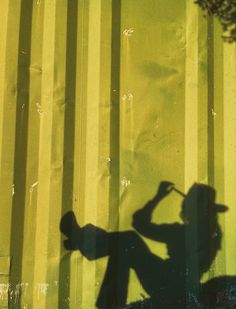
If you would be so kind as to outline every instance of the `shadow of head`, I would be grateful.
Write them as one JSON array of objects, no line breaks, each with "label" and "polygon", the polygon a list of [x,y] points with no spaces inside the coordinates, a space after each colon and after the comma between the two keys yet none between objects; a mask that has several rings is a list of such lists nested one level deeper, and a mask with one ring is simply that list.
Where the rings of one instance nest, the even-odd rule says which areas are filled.
[{"label": "shadow of head", "polygon": [[217,221],[217,217],[218,213],[223,213],[227,211],[228,207],[224,205],[218,204],[215,201],[216,197],[216,193],[215,189],[207,185],[203,184],[199,184],[195,183],[189,190],[182,204],[182,209],[180,215],[183,220],[187,224],[191,223],[197,220],[199,224],[200,223],[206,223],[210,220],[211,222],[212,220]]},{"label": "shadow of head", "polygon": [[[184,200],[183,199],[182,207],[180,215],[184,222],[186,226],[187,232],[190,236],[193,243],[196,243],[198,247],[197,250],[201,259],[200,263],[202,271],[206,270],[212,262],[216,256],[217,252],[221,249],[222,233],[220,227],[218,223],[218,214],[226,212],[229,209],[226,206],[216,203],[216,191],[211,187],[207,185],[201,184],[194,184],[189,190]],[[190,246],[193,248],[195,246]]]}]

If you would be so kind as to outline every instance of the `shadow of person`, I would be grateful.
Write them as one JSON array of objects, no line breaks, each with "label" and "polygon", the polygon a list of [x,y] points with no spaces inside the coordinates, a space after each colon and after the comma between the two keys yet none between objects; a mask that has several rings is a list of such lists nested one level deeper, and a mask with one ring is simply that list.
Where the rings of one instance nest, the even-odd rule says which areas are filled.
[{"label": "shadow of person", "polygon": [[[218,221],[217,214],[227,210],[227,206],[215,204],[215,190],[209,186],[201,184],[195,184],[191,187],[186,196],[177,190],[169,182],[161,182],[157,195],[142,208],[135,213],[133,217],[133,226],[139,234],[155,241],[161,242],[166,244],[169,257],[168,259],[160,261],[158,266],[153,266],[153,277],[143,276],[140,280],[145,288],[148,281],[151,288],[147,290],[148,294],[153,298],[158,297],[158,293],[161,288],[162,304],[167,301],[166,308],[172,306],[181,308],[185,308],[185,303],[188,299],[189,295],[199,298],[201,286],[200,283],[201,276],[209,269],[217,253],[221,246],[222,233]],[[184,196],[180,214],[183,224],[179,223],[167,224],[156,224],[151,222],[152,212],[161,200],[174,190],[180,193]],[[155,291],[158,286],[159,291]],[[169,296],[171,294],[171,301]]]},{"label": "shadow of person", "polygon": [[[161,182],[157,194],[141,209],[135,212],[133,216],[133,226],[136,231],[114,232],[109,233],[91,224],[85,225],[82,229],[77,223],[73,212],[66,213],[61,219],[60,230],[68,238],[64,242],[65,248],[69,250],[80,250],[83,256],[90,260],[94,260],[108,255],[108,264],[96,303],[97,307],[102,309],[129,308],[144,308],[186,308],[188,300],[188,295],[192,295],[194,299],[200,299],[201,289],[200,281],[202,274],[209,269],[221,245],[222,234],[217,218],[217,213],[226,211],[227,207],[215,203],[215,190],[207,185],[194,184],[186,195],[175,189],[173,184],[169,182]],[[174,191],[178,192],[184,197],[180,213],[183,223],[157,224],[151,222],[153,212],[162,199]],[[137,303],[126,307],[129,278],[129,272],[131,268],[134,270],[142,286],[150,297],[148,307],[144,307],[144,303]],[[169,257],[164,259],[152,253],[140,235],[158,242],[166,243]]]}]

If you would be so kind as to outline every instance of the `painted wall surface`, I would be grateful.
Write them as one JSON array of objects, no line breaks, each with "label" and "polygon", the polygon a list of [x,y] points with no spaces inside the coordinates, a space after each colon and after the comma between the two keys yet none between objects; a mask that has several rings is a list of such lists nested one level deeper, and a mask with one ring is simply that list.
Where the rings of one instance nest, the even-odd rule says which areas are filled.
[{"label": "painted wall surface", "polygon": [[[81,250],[66,250],[63,242],[66,238],[60,230],[61,217],[69,211],[73,211],[81,228],[89,223],[101,229],[102,233],[133,231],[141,243],[147,245],[152,255],[164,260],[171,257],[165,242],[146,237],[134,227],[133,215],[155,196],[161,181],[171,182],[177,190],[186,194],[195,182],[208,185],[216,190],[216,203],[226,205],[229,210],[217,216],[222,235],[216,255],[199,279],[202,283],[219,276],[236,276],[236,45],[222,40],[222,28],[216,17],[207,15],[194,1],[188,0],[10,0],[0,0],[0,7],[0,308],[75,309],[111,308],[111,303],[101,306],[97,302],[109,258],[105,253],[99,258],[87,259]],[[184,225],[180,215],[184,196],[172,189],[149,219],[158,226],[165,223],[169,226]],[[135,270],[136,266],[130,265],[126,304],[148,298],[150,294]],[[188,248],[197,241],[194,233],[186,234],[182,255],[192,274],[186,276],[186,298],[191,295],[192,277],[200,273],[198,257],[188,262]],[[95,254],[101,249],[96,234],[84,232],[82,246],[91,247]],[[118,256],[123,249],[122,241],[118,240],[117,273],[123,268]],[[232,288],[231,301],[235,301],[236,283]],[[164,279],[159,277],[151,279],[157,283]],[[200,223],[195,230],[205,229]],[[125,283],[120,279],[117,288]],[[148,258],[142,262],[148,264]]]}]

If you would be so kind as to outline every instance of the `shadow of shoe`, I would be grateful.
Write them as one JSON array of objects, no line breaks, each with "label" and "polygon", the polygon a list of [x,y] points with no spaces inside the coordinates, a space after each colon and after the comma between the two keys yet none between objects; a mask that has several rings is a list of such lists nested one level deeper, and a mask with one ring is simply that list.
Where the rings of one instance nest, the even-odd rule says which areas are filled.
[{"label": "shadow of shoe", "polygon": [[73,212],[69,210],[62,218],[60,224],[60,230],[68,239],[64,241],[64,245],[65,249],[70,250],[79,250],[81,246],[82,240],[82,230],[78,224],[76,220],[76,218]]}]

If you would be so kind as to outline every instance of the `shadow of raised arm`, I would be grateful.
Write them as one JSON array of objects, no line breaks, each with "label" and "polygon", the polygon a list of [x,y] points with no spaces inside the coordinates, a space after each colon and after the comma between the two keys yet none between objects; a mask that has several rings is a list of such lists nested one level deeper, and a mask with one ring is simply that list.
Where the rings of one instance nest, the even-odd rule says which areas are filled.
[{"label": "shadow of raised arm", "polygon": [[171,225],[165,224],[160,224],[162,225],[152,223],[151,220],[152,215],[153,211],[157,206],[162,199],[164,198],[172,191],[173,187],[173,183],[165,181],[164,181],[162,182],[161,182],[158,190],[157,193],[152,200],[148,201],[144,207],[139,210],[136,211],[133,216],[133,220],[132,224],[135,229],[142,235],[149,238],[157,241],[161,241],[165,242],[165,235],[170,226]]}]

